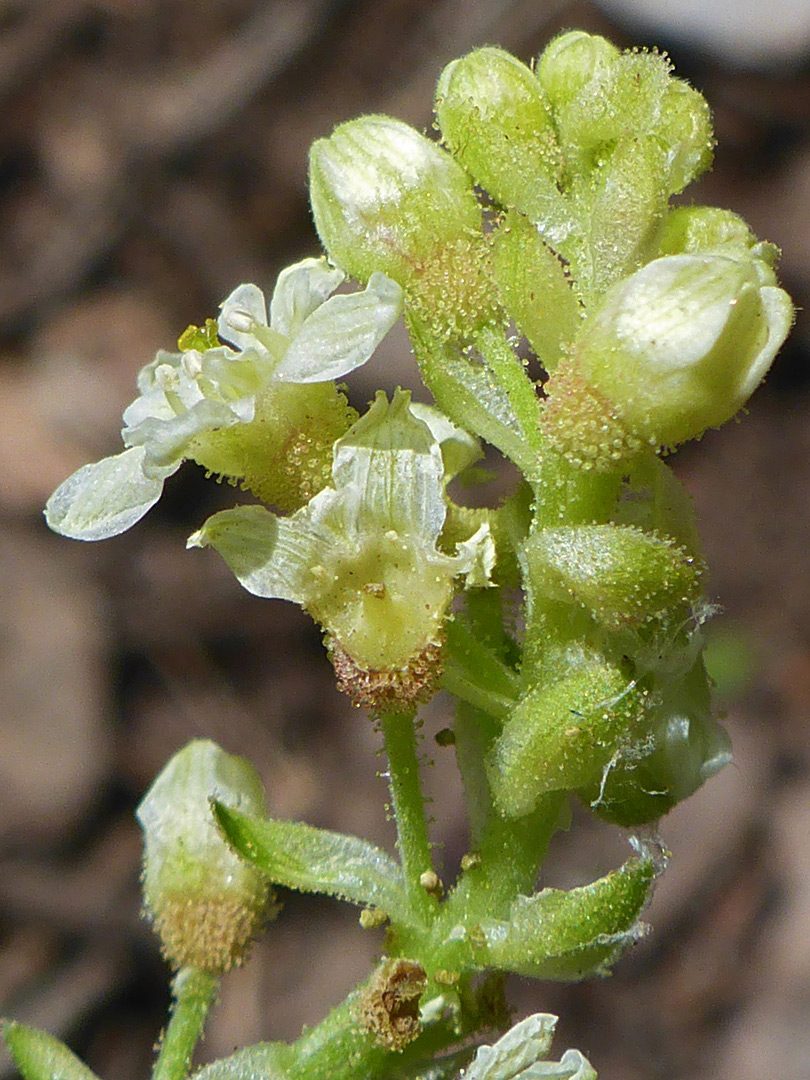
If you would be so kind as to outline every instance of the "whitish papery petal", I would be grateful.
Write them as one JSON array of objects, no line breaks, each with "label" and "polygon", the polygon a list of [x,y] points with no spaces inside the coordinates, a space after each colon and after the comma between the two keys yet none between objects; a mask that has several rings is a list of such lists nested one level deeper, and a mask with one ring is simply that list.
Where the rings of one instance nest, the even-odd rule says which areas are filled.
[{"label": "whitish papery petal", "polygon": [[122,435],[126,445],[143,447],[146,455],[144,466],[147,470],[166,467],[172,464],[178,465],[192,439],[208,431],[218,430],[249,421],[252,417],[252,399],[246,403],[250,414],[245,416],[225,403],[204,398],[189,411],[167,420],[149,417],[140,422],[137,426],[124,428]]},{"label": "whitish papery petal", "polygon": [[218,334],[221,339],[227,341],[242,350],[255,347],[256,341],[253,331],[255,326],[267,326],[267,308],[263,291],[253,284],[242,284],[235,289],[220,306],[220,314],[218,320]]},{"label": "whitish papery petal", "polygon": [[301,514],[288,518],[278,518],[262,506],[242,506],[215,514],[187,540],[187,548],[211,546],[217,550],[243,586],[254,595],[285,600],[301,604],[305,602],[308,582],[312,580],[312,566],[318,564],[319,551],[324,541]]},{"label": "whitish papery petal", "polygon": [[305,320],[322,304],[328,299],[345,278],[343,271],[328,264],[325,258],[307,258],[282,270],[277,280],[270,304],[270,325],[279,333],[291,340],[298,334]]},{"label": "whitish papery petal", "polygon": [[143,464],[145,453],[143,447],[134,447],[122,453],[82,467],[59,486],[47,502],[45,514],[49,527],[62,535],[87,541],[104,539],[123,533],[144,516],[160,497],[165,479],[180,467],[178,462],[151,475],[144,474]]},{"label": "whitish papery petal", "polygon": [[435,406],[419,402],[410,402],[411,413],[428,426],[440,447],[444,464],[444,479],[446,484],[465,469],[483,456],[480,441],[463,429],[454,424],[440,409]]},{"label": "whitish papery petal", "polygon": [[440,448],[427,425],[410,412],[410,394],[398,389],[389,404],[384,393],[379,391],[370,409],[335,446],[333,472],[336,489],[355,487],[362,495],[362,506],[356,524],[346,519],[346,526],[361,531],[372,528],[379,532],[392,531],[399,534],[418,536],[425,547],[432,547],[440,534],[446,514],[442,481],[444,469]]},{"label": "whitish papery petal", "polygon": [[339,378],[365,363],[394,324],[402,311],[403,295],[401,287],[380,272],[374,272],[365,291],[333,296],[320,305],[306,319],[274,372],[280,380],[302,383],[318,382]]}]

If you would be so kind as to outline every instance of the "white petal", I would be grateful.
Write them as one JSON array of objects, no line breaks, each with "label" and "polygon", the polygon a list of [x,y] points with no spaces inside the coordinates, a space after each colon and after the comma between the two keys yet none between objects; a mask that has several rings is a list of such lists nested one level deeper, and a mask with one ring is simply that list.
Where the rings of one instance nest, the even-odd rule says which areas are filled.
[{"label": "white petal", "polygon": [[483,587],[491,584],[491,574],[496,564],[496,548],[488,523],[484,523],[468,540],[459,543],[457,550],[457,557],[459,564],[459,572],[466,575],[465,579],[467,587]]},{"label": "white petal", "polygon": [[72,538],[86,540],[99,540],[120,534],[136,523],[160,498],[165,478],[173,473],[179,466],[179,462],[149,477],[143,471],[144,451],[142,447],[135,447],[120,454],[82,467],[59,486],[48,501],[45,512],[47,523],[55,531]]},{"label": "white petal", "polygon": [[270,324],[274,330],[292,340],[299,332],[304,321],[322,304],[328,299],[345,278],[343,271],[329,266],[325,258],[308,258],[281,271],[270,303]]},{"label": "white petal", "polygon": [[187,540],[187,547],[213,547],[218,551],[243,586],[254,595],[303,603],[312,577],[311,567],[317,564],[316,554],[323,542],[300,515],[290,518],[278,518],[261,505],[238,507],[215,514]]},{"label": "white petal", "polygon": [[333,296],[314,310],[304,322],[276,370],[276,376],[285,381],[305,383],[325,381],[341,377],[365,363],[394,324],[402,311],[403,297],[401,287],[381,273],[375,271],[363,292]]},{"label": "white petal", "polygon": [[267,309],[263,292],[254,284],[242,284],[235,289],[220,306],[220,314],[218,320],[218,335],[220,339],[229,342],[241,350],[255,347],[256,342],[251,329],[252,325],[267,326]]},{"label": "white petal", "polygon": [[427,425],[440,445],[445,469],[444,482],[448,482],[484,455],[478,439],[453,423],[438,407],[420,402],[412,402],[410,407],[413,414]]},{"label": "white petal", "polygon": [[187,412],[165,421],[156,417],[147,417],[135,426],[124,428],[122,435],[126,445],[143,447],[146,454],[145,468],[150,472],[155,468],[160,469],[173,465],[178,466],[191,440],[208,431],[229,427],[252,420],[252,399],[244,399],[248,406],[248,414],[225,403],[204,398]]},{"label": "white petal", "polygon": [[390,530],[403,535],[418,536],[427,548],[433,547],[440,534],[446,514],[443,490],[443,464],[439,447],[428,427],[410,412],[410,393],[398,389],[389,404],[383,392],[379,392],[369,411],[335,444],[333,471],[335,486],[343,495],[354,488],[361,500],[359,511],[351,510],[357,518],[357,529]]}]

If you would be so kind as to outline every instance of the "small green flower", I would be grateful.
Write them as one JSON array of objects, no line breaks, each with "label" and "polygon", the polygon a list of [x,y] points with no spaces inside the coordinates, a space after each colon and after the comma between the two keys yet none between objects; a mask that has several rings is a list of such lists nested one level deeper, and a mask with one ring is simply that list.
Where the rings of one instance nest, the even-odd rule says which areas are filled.
[{"label": "small green flower", "polygon": [[[302,605],[324,629],[341,684],[359,703],[376,705],[385,700],[410,700],[424,696],[436,678],[445,617],[457,577],[463,576],[468,586],[487,586],[494,563],[494,545],[487,524],[457,546],[456,555],[447,555],[437,546],[446,515],[444,488],[446,469],[440,444],[429,425],[411,412],[409,393],[397,390],[390,404],[381,391],[367,414],[334,446],[333,483],[290,517],[279,518],[261,506],[245,506],[217,513],[189,540],[189,546],[214,546],[247,589],[255,595],[285,599]],[[459,447],[464,441],[453,433]]]},{"label": "small green flower", "polygon": [[117,535],[135,524],[159,499],[165,479],[191,458],[208,470],[239,481],[262,498],[286,509],[300,504],[327,482],[332,444],[356,417],[332,382],[366,362],[402,311],[401,288],[382,274],[373,274],[364,292],[332,295],[345,276],[322,259],[306,259],[281,272],[271,300],[269,318],[263,293],[254,285],[241,285],[223,303],[218,323],[219,337],[232,344],[173,353],[161,352],[138,375],[139,397],[123,412],[125,452],[79,469],[54,492],[46,507],[46,519],[53,530],[77,539],[94,540]]}]

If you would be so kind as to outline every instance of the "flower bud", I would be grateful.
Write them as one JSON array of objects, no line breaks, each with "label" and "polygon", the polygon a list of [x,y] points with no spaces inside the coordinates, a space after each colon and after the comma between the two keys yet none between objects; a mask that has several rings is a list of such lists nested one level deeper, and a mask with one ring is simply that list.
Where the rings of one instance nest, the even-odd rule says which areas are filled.
[{"label": "flower bud", "polygon": [[576,789],[584,786],[600,775],[607,762],[630,738],[637,721],[645,713],[645,695],[618,666],[592,651],[571,649],[566,658],[569,663],[568,672],[555,680],[542,679],[523,696],[511,714],[495,744],[489,771],[491,785],[499,810],[511,817],[520,817],[532,811],[541,797],[551,791]]},{"label": "flower bud", "polygon": [[487,270],[488,252],[481,226],[481,214],[470,179],[448,153],[405,123],[382,116],[368,116],[339,125],[330,137],[316,141],[310,150],[310,197],[316,228],[332,259],[348,273],[364,282],[378,269],[402,286],[412,309],[440,335],[469,333],[492,317],[492,287]]},{"label": "flower bud", "polygon": [[176,967],[192,966],[219,975],[242,961],[256,932],[269,914],[271,895],[267,881],[257,869],[241,860],[218,832],[209,806],[211,798],[248,812],[263,813],[265,809],[264,791],[258,775],[246,760],[226,753],[209,740],[194,740],[173,756],[155,781],[136,811],[145,835],[143,883],[145,906],[161,939],[164,956]]},{"label": "flower bud", "polygon": [[709,253],[660,257],[609,290],[604,303],[585,324],[575,344],[570,363],[547,385],[550,399],[542,421],[548,437],[570,460],[600,469],[611,468],[646,443],[652,446],[674,446],[728,420],[741,409],[766,373],[791,324],[794,310],[787,294],[777,286],[761,284],[760,258]]},{"label": "flower bud", "polygon": [[447,65],[440,77],[436,94],[436,114],[444,139],[456,158],[479,184],[501,205],[518,209],[535,221],[569,217],[555,182],[562,170],[562,152],[558,142],[551,114],[540,85],[529,68],[503,50],[487,46]]},{"label": "flower bud", "polygon": [[536,75],[553,106],[559,110],[575,97],[591,79],[597,76],[620,56],[620,52],[613,44],[603,37],[578,30],[561,33],[548,44],[538,59]]},{"label": "flower bud", "polygon": [[699,598],[701,567],[698,560],[667,539],[631,526],[607,524],[572,526],[537,530],[527,542],[524,551],[534,591],[552,600],[576,604],[605,626],[617,630],[641,626],[673,609],[685,619]]}]

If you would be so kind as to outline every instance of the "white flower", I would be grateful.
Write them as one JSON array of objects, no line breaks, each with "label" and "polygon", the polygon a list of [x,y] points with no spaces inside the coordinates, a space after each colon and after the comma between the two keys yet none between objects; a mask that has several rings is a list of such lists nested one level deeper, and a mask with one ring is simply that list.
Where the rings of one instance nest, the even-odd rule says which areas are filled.
[{"label": "white flower", "polygon": [[[242,506],[213,515],[189,540],[189,546],[213,546],[219,551],[244,587],[255,595],[291,600],[303,606],[326,630],[331,640],[363,671],[404,670],[413,656],[438,643],[457,576],[463,575],[470,586],[486,585],[495,560],[494,543],[486,524],[449,556],[436,547],[446,516],[442,447],[428,425],[410,410],[410,394],[399,389],[390,404],[381,391],[366,415],[334,446],[333,486],[325,488],[292,516],[280,518],[260,506]],[[447,437],[461,437],[455,428]]]},{"label": "white flower", "polygon": [[[232,344],[174,354],[161,351],[138,375],[139,396],[124,412],[123,440],[128,449],[118,455],[79,469],[54,492],[46,506],[46,519],[53,530],[77,539],[98,540],[119,534],[139,520],[160,497],[165,479],[177,470],[186,458],[194,459],[213,471],[239,478],[244,475],[238,452],[244,457],[245,445],[227,432],[259,421],[270,391],[285,384],[323,384],[340,377],[366,362],[398,317],[402,306],[402,289],[380,272],[372,275],[364,292],[332,295],[345,276],[322,259],[307,259],[282,271],[271,299],[269,321],[264,295],[255,285],[240,285],[223,303],[218,324],[219,337]],[[329,407],[319,396],[317,408]]]}]

